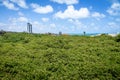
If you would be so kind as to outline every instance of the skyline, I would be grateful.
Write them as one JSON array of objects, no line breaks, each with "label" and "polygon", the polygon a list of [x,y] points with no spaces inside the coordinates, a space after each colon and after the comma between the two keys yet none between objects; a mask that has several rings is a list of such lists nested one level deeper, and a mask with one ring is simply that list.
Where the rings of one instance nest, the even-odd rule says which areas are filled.
[{"label": "skyline", "polygon": [[27,31],[27,23],[29,22],[32,24],[33,28],[33,33],[45,33],[49,32],[53,33],[57,33],[61,31],[63,33],[83,33],[84,31],[87,33],[120,33],[120,0],[33,0],[35,1],[29,0],[0,0],[0,12],[1,16],[0,21],[0,30],[11,31],[20,32]]}]

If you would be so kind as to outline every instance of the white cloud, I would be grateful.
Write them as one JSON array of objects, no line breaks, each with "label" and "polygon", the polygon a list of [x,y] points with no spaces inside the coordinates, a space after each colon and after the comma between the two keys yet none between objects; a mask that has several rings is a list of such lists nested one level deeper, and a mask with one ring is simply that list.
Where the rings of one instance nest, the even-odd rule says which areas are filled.
[{"label": "white cloud", "polygon": [[20,17],[18,18],[9,18],[9,21],[13,23],[16,23],[19,22],[17,23],[22,22],[28,22],[28,19],[25,17]]},{"label": "white cloud", "polygon": [[1,27],[6,25],[7,24],[1,23],[0,24]]},{"label": "white cloud", "polygon": [[60,11],[55,14],[55,17],[63,19],[70,18],[72,19],[85,18],[89,17],[90,12],[89,11],[87,8],[80,8],[79,10],[75,10],[74,7],[75,6],[70,5],[72,6],[68,6],[66,10],[64,12]]},{"label": "white cloud", "polygon": [[29,19],[25,17],[16,17],[18,18],[14,17],[12,17],[8,19],[9,24],[8,22],[7,27],[5,30],[11,31],[15,31],[20,32],[27,31],[27,21],[28,23]]},{"label": "white cloud", "polygon": [[19,10],[19,8],[15,7],[15,5],[7,0],[5,0],[1,3],[3,3],[3,5],[9,9],[14,10]]},{"label": "white cloud", "polygon": [[25,17],[19,17],[17,20],[20,22],[28,22],[28,19]]},{"label": "white cloud", "polygon": [[20,16],[24,16],[24,15],[22,12],[18,12],[19,17]]},{"label": "white cloud", "polygon": [[38,25],[41,24],[37,21],[33,21],[32,24],[34,25]]},{"label": "white cloud", "polygon": [[103,14],[98,12],[94,12],[94,13],[90,15],[98,20],[101,18],[105,18],[106,16]]},{"label": "white cloud", "polygon": [[28,6],[26,4],[25,0],[9,0],[14,3],[15,3],[19,6],[23,8],[28,8]]},{"label": "white cloud", "polygon": [[0,30],[6,31],[5,30],[7,29],[8,25],[4,23],[1,23],[0,21]]},{"label": "white cloud", "polygon": [[51,5],[43,6],[45,7],[40,6],[37,4],[32,3],[31,6],[34,10],[33,11],[37,13],[44,14],[48,13],[53,12],[53,9]]},{"label": "white cloud", "polygon": [[116,10],[120,10],[120,3],[113,3],[111,7],[111,8]]},{"label": "white cloud", "polygon": [[78,0],[52,0],[50,1],[56,2],[60,4],[64,4],[64,3],[68,5],[72,4],[76,4],[80,1]]},{"label": "white cloud", "polygon": [[49,18],[42,18],[43,23],[44,22],[48,22],[49,20]]},{"label": "white cloud", "polygon": [[107,25],[107,29],[108,29],[115,33],[119,33],[120,31],[120,24],[117,22],[108,22]]},{"label": "white cloud", "polygon": [[119,25],[117,23],[113,22],[109,22],[108,25],[110,28],[119,28]]},{"label": "white cloud", "polygon": [[[20,17],[16,18],[11,18],[7,19],[10,21],[6,24],[0,22],[0,30],[11,31],[19,32],[23,32],[23,31],[27,32],[27,25],[26,21],[28,20],[26,17],[22,18],[24,17]],[[40,23],[39,21],[32,21],[31,19],[30,23],[31,23],[33,27],[32,28],[34,33],[43,33],[48,32],[49,28],[50,30],[54,30],[52,26],[55,26],[53,25],[50,26],[50,23],[49,25]],[[29,18],[29,20],[30,20],[30,19]]]},{"label": "white cloud", "polygon": [[92,23],[89,25],[94,26],[95,26],[95,23]]},{"label": "white cloud", "polygon": [[79,20],[75,20],[73,24],[75,24],[78,29],[82,27],[83,27],[82,21],[81,23]]},{"label": "white cloud", "polygon": [[17,22],[17,18],[10,18],[7,20],[11,23],[16,23]]},{"label": "white cloud", "polygon": [[51,29],[52,28],[56,28],[56,26],[53,22],[52,24],[50,24]]},{"label": "white cloud", "polygon": [[120,3],[113,3],[109,9],[107,11],[109,14],[115,16],[120,15]]},{"label": "white cloud", "polygon": [[45,24],[38,21],[31,21],[31,22],[33,26],[33,32],[37,33],[41,33],[54,32],[56,29],[56,24],[54,23],[50,23],[46,24],[48,23]]},{"label": "white cloud", "polygon": [[97,12],[94,12],[92,15],[92,17],[96,17],[103,18],[106,16],[103,14],[101,14]]},{"label": "white cloud", "polygon": [[69,22],[73,22],[73,19],[68,19]]},{"label": "white cloud", "polygon": [[15,31],[20,32],[28,30],[26,29],[27,27],[27,25],[25,21],[27,21],[23,18],[9,18],[9,20],[8,18],[9,22],[5,24],[6,23],[0,23],[1,28],[0,26],[1,31],[2,30],[9,31],[14,31],[17,32]]},{"label": "white cloud", "polygon": [[76,30],[77,28],[77,30],[85,28],[85,26],[80,20],[76,19],[68,19],[69,22],[72,23],[71,26],[73,25]]}]

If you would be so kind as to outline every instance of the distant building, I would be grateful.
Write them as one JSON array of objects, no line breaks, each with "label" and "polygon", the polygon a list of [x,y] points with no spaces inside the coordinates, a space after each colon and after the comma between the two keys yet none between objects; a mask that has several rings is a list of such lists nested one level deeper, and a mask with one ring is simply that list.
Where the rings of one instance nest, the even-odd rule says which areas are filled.
[{"label": "distant building", "polygon": [[83,33],[85,37],[86,33],[86,32],[84,31]]},{"label": "distant building", "polygon": [[62,35],[62,32],[59,32],[59,35]]},{"label": "distant building", "polygon": [[27,31],[28,33],[32,33],[32,24],[28,23],[27,24]]}]

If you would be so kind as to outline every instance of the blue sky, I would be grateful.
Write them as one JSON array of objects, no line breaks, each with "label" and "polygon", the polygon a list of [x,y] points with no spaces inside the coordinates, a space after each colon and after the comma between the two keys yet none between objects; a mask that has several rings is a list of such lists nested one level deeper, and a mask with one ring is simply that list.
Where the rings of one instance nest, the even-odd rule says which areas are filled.
[{"label": "blue sky", "polygon": [[11,31],[15,31],[20,32],[27,31],[27,22],[29,22],[32,24],[34,33],[46,33],[48,32],[57,33],[60,31],[63,33],[83,33],[84,31],[87,33],[120,33],[120,0],[0,0],[0,30]]}]

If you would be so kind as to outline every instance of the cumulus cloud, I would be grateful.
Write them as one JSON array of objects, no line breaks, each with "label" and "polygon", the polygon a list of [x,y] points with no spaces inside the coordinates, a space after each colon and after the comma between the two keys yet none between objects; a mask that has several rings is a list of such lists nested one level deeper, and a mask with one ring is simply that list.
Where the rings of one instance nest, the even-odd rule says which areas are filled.
[{"label": "cumulus cloud", "polygon": [[[17,7],[16,6],[22,7],[21,8],[28,8],[28,6],[26,4],[25,0],[3,0],[2,3],[5,7],[7,7],[8,9],[11,9],[11,10],[19,10],[19,8]],[[17,5],[15,6],[15,5]]]},{"label": "cumulus cloud", "polygon": [[68,5],[72,4],[76,4],[80,1],[78,0],[52,0],[50,1],[56,2],[60,4],[67,4]]},{"label": "cumulus cloud", "polygon": [[28,19],[25,17],[19,17],[17,20],[20,22],[28,22]]},{"label": "cumulus cloud", "polygon": [[0,22],[0,26],[2,27],[6,25],[6,24]]},{"label": "cumulus cloud", "polygon": [[18,12],[19,17],[20,16],[24,16],[24,15],[22,12]]},{"label": "cumulus cloud", "polygon": [[94,12],[94,13],[90,15],[98,20],[102,18],[103,18],[107,17],[103,14],[98,12]]},{"label": "cumulus cloud", "polygon": [[119,33],[120,31],[120,24],[119,24],[115,22],[109,22],[107,23],[108,27],[107,25],[108,29],[109,29],[115,32]]},{"label": "cumulus cloud", "polygon": [[95,26],[95,22],[94,24],[93,22],[89,25],[94,26]]},{"label": "cumulus cloud", "polygon": [[18,31],[16,32],[22,31],[26,31],[26,26],[24,26],[28,24],[26,24],[28,20],[26,17],[19,17],[17,18],[9,18],[9,23],[7,24],[7,28],[4,30],[13,31]]},{"label": "cumulus cloud", "polygon": [[112,28],[116,28],[120,26],[116,23],[114,22],[108,22],[108,26]]},{"label": "cumulus cloud", "polygon": [[76,19],[77,20],[69,19],[67,20],[74,25],[76,29],[86,28],[85,27],[85,26],[81,21]]},{"label": "cumulus cloud", "polygon": [[43,23],[44,22],[48,22],[49,20],[49,18],[42,18]]},{"label": "cumulus cloud", "polygon": [[33,21],[32,24],[35,25],[39,25],[41,24],[37,21]]},{"label": "cumulus cloud", "polygon": [[69,18],[74,19],[83,18],[87,18],[88,17],[90,13],[88,9],[86,8],[80,8],[79,10],[75,10],[74,8],[75,7],[71,5],[69,6],[68,6],[66,10],[64,12],[60,11],[55,14],[55,17],[63,19]]},{"label": "cumulus cloud", "polygon": [[56,24],[52,23],[50,25],[51,28],[56,28]]},{"label": "cumulus cloud", "polygon": [[3,3],[3,5],[9,9],[14,10],[19,10],[19,8],[15,7],[15,5],[7,0],[5,0],[1,3]]},{"label": "cumulus cloud", "polygon": [[13,23],[22,22],[28,22],[28,19],[25,17],[21,17],[17,18],[9,18],[9,21]]},{"label": "cumulus cloud", "polygon": [[115,16],[120,15],[120,3],[113,3],[109,9],[107,11],[109,14]]},{"label": "cumulus cloud", "polygon": [[9,0],[14,3],[15,3],[20,7],[24,8],[28,8],[28,6],[26,4],[25,0]]},{"label": "cumulus cloud", "polygon": [[14,17],[8,19],[8,23],[4,24],[5,23],[0,23],[0,27],[1,25],[0,29],[7,31],[16,31],[14,32],[18,31],[16,32],[26,31],[27,29],[26,30],[27,24],[26,24],[28,20],[26,17],[24,17],[12,18]]},{"label": "cumulus cloud", "polygon": [[53,12],[53,9],[51,5],[43,6],[45,7],[41,6],[40,6],[37,4],[32,3],[31,6],[34,10],[33,11],[37,13],[44,14],[48,13]]},{"label": "cumulus cloud", "polygon": [[83,23],[78,20],[75,20],[74,23],[77,27],[79,29],[85,25],[81,24]]}]

